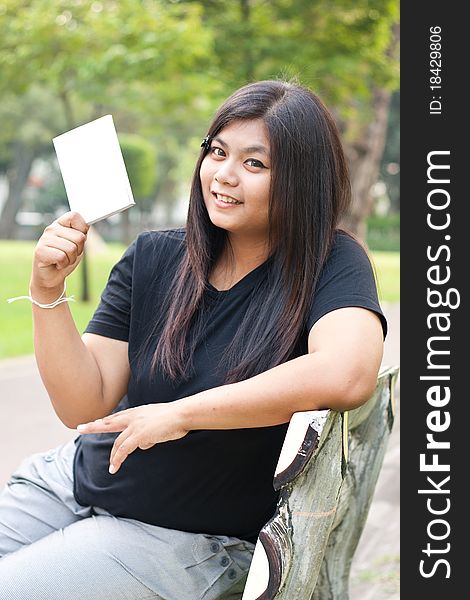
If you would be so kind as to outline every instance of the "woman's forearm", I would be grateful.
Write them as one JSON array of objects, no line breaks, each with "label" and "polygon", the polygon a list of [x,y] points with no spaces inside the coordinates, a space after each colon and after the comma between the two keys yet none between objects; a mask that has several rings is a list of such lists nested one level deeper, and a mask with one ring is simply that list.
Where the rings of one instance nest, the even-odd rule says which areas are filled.
[{"label": "woman's forearm", "polygon": [[[102,392],[102,381],[99,368],[92,354],[84,344],[78,331],[67,303],[63,303],[52,309],[45,309],[32,305],[35,355],[41,377],[56,412],[63,423],[69,427],[75,427],[77,423],[97,418],[104,413],[99,409],[103,405]],[[32,297],[42,303],[48,303],[56,299],[63,289],[39,289],[31,286]]]},{"label": "woman's forearm", "polygon": [[[137,448],[147,449],[158,443],[180,439],[193,430],[211,430],[238,429],[273,426],[289,422],[294,412],[328,408],[339,410],[349,410],[360,405],[370,397],[375,387],[382,354],[381,330],[372,317],[364,327],[360,327],[360,338],[353,334],[354,327],[342,324],[342,318],[337,315],[325,321],[332,336],[327,336],[327,341],[320,344],[322,326],[318,325],[308,341],[311,352],[243,381],[213,388],[185,398],[166,403],[152,403],[118,412],[99,420],[78,426],[80,433],[86,434],[108,432],[119,432],[110,455],[111,472],[115,473],[129,454]],[[341,326],[342,337],[333,334],[339,333],[332,326],[331,319],[335,319]],[[359,321],[364,321],[360,315],[355,315]],[[347,317],[354,316],[348,310]],[[336,339],[341,339],[341,344],[337,344]]]},{"label": "woman's forearm", "polygon": [[296,358],[249,379],[240,382],[217,387],[178,401],[184,427],[189,430],[206,429],[229,429],[271,426],[288,422],[294,412],[330,408],[337,410],[346,410],[358,406],[370,396],[375,386],[376,376],[370,369],[363,373],[335,363],[331,356],[316,352]]}]

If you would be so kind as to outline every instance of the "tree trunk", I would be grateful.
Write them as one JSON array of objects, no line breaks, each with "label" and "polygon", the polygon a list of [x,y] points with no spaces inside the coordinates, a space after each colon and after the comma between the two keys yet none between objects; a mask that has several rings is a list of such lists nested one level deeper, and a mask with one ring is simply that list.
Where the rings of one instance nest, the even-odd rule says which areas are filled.
[{"label": "tree trunk", "polygon": [[131,230],[131,225],[129,215],[129,210],[124,210],[126,211],[121,212],[121,223],[120,221],[121,229],[121,240],[124,245],[129,246],[133,239],[133,233]]},{"label": "tree trunk", "polygon": [[78,268],[82,270],[82,275],[81,279],[82,285],[82,290],[81,301],[90,301],[89,279],[88,258],[87,250],[85,245],[81,262]]},{"label": "tree trunk", "polygon": [[21,208],[23,201],[23,193],[27,183],[35,156],[35,151],[33,147],[28,147],[19,142],[16,145],[13,162],[7,173],[7,177],[9,189],[8,195],[0,217],[0,239],[14,239],[16,231],[16,217]]},{"label": "tree trunk", "polygon": [[[342,221],[341,225],[358,236],[361,240],[366,240],[367,226],[367,219],[373,209],[373,198],[371,192],[372,185],[377,181],[381,160],[385,146],[388,120],[391,98],[391,92],[382,87],[372,89],[372,118],[369,124],[363,128],[362,134],[356,143],[352,144],[347,150],[351,175],[352,193],[352,202],[349,212]],[[400,28],[398,23],[392,26],[390,43],[386,53],[388,58],[393,59],[397,52],[400,36]]]},{"label": "tree trunk", "polygon": [[[69,93],[64,86],[62,91],[59,95],[63,107],[68,129],[72,129],[77,126],[72,103]],[[89,280],[88,265],[86,253],[86,245],[84,249],[84,254],[79,268],[81,272],[81,280],[82,286],[80,300],[84,302],[90,301],[90,293]]]},{"label": "tree trunk", "polygon": [[374,89],[372,103],[373,119],[363,130],[359,140],[347,148],[352,186],[352,203],[350,209],[340,225],[357,235],[360,239],[365,240],[367,229],[367,219],[373,208],[373,198],[370,190],[378,177],[380,162],[385,144],[391,94],[388,90],[380,89]]},{"label": "tree trunk", "polygon": [[161,165],[161,176],[156,194],[157,202],[164,207],[163,226],[174,226],[174,221],[173,214],[177,200],[178,192],[178,184],[173,173],[175,165],[175,159],[170,155],[166,155],[161,157],[160,161]]}]

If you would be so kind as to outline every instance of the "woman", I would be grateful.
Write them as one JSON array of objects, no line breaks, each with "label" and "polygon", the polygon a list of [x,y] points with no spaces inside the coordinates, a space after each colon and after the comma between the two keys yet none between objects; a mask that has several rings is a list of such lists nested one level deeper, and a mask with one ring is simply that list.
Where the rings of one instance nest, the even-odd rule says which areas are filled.
[{"label": "woman", "polygon": [[78,213],[67,213],[46,228],[36,247],[31,278],[31,296],[43,306],[33,305],[35,351],[40,373],[60,420],[81,433],[74,442],[24,461],[0,499],[0,598],[164,598],[170,600],[240,598],[258,533],[275,511],[277,497],[271,483],[289,420],[294,412],[329,407],[340,411],[357,407],[372,394],[381,360],[386,323],[377,300],[373,273],[365,251],[353,238],[337,230],[338,219],[349,203],[350,189],[344,156],[334,122],[320,100],[306,88],[278,81],[265,81],[242,87],[222,105],[209,129],[193,177],[186,229],[141,233],[112,270],[100,304],[82,336],[78,333],[64,298],[57,305],[66,278],[79,264],[89,228]]}]

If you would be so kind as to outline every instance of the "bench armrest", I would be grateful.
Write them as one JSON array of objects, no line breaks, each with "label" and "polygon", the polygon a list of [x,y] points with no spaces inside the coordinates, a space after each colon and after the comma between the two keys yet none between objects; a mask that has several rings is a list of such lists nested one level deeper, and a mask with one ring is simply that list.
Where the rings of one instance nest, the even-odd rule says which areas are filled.
[{"label": "bench armrest", "polygon": [[[273,485],[281,493],[275,515],[262,529],[258,538],[242,600],[293,600],[323,600],[327,598],[347,598],[350,564],[367,516],[393,422],[394,408],[393,392],[398,372],[397,366],[380,371],[374,394],[364,405],[350,412],[340,413],[330,410],[297,412],[292,416],[275,473]],[[332,564],[336,580],[331,582]],[[328,566],[330,577],[325,576]]]}]

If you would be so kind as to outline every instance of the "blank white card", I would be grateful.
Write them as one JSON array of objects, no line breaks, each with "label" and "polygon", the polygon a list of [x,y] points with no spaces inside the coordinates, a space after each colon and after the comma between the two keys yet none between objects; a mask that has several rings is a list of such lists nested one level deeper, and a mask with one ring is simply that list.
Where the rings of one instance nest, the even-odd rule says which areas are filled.
[{"label": "blank white card", "polygon": [[57,156],[71,210],[79,212],[87,223],[91,224],[124,210],[135,204],[129,180],[113,120],[111,115],[106,115],[53,138],[53,142]]}]

